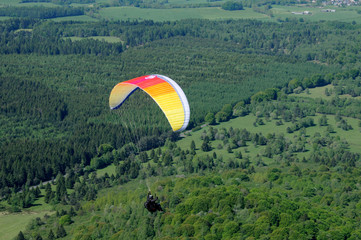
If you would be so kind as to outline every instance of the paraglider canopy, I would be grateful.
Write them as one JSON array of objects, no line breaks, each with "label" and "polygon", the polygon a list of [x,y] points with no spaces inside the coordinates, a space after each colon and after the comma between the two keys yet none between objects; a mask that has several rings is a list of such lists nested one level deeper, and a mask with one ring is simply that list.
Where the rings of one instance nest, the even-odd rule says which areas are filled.
[{"label": "paraglider canopy", "polygon": [[140,77],[119,83],[112,89],[109,100],[109,105],[111,109],[118,109],[122,104],[133,92],[139,88],[146,92],[158,105],[160,107],[167,118],[174,132],[175,131],[181,131],[185,130],[189,122],[190,116],[190,111],[188,101],[183,91],[175,81],[163,75],[154,74]]}]

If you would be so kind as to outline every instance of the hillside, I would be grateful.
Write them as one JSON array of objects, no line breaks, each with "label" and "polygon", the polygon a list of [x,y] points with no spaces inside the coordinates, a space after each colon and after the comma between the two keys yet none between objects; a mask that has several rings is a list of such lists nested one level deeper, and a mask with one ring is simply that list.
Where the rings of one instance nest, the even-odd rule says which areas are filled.
[{"label": "hillside", "polygon": [[[244,106],[249,114],[212,126],[205,127],[175,142],[168,141],[164,147],[130,156],[116,163],[115,177],[111,172],[113,167],[101,170],[101,174],[91,173],[89,178],[77,180],[70,195],[68,204],[61,206],[57,204],[57,214],[32,223],[26,233],[35,236],[39,235],[45,238],[52,232],[56,235],[62,225],[66,233],[65,239],[87,239],[91,238],[106,239],[175,239],[179,238],[210,239],[309,239],[356,239],[360,236],[358,208],[360,196],[359,182],[360,134],[360,120],[348,117],[338,117],[332,114],[323,115],[315,113],[318,106],[311,98],[284,96],[276,100],[249,104]],[[148,189],[158,196],[166,212],[154,214],[148,213],[143,206]],[[81,185],[97,189],[97,196],[90,201],[82,201],[81,205],[71,202],[73,197],[81,199]],[[134,173],[132,165],[127,169],[128,160],[134,162],[138,170]],[[343,120],[350,127],[346,129],[342,127]],[[113,151],[111,155],[117,155],[117,151]],[[287,112],[291,115],[287,121]]]},{"label": "hillside", "polygon": [[156,22],[171,21],[176,21],[188,19],[226,20],[231,19],[250,19],[259,20],[267,22],[287,22],[291,20],[304,21],[339,21],[356,24],[361,22],[359,16],[361,7],[358,1],[349,1],[343,0],[318,2],[306,0],[297,1],[291,0],[280,0],[276,1],[266,0],[237,0],[233,1],[227,0],[170,0],[166,1],[162,0],[116,0],[31,0],[0,0],[0,20],[16,18],[49,19],[59,22],[74,21],[90,22],[113,21],[140,21],[151,20]]},{"label": "hillside", "polygon": [[[6,162],[0,173],[2,195],[8,194],[12,191],[3,187],[20,188],[26,184],[33,185],[52,179],[60,172],[65,175],[67,168],[90,165],[90,159],[97,154],[97,148],[104,143],[111,144],[113,148],[121,148],[125,143],[143,141],[146,149],[151,142],[157,142],[158,146],[162,145],[170,129],[155,103],[145,94],[137,93],[123,108],[128,121],[120,121],[119,111],[110,112],[107,103],[110,91],[116,83],[146,74],[157,73],[166,75],[178,82],[188,97],[192,113],[189,129],[202,124],[207,113],[216,113],[225,105],[248,99],[255,93],[266,88],[285,86],[291,79],[325,78],[327,74],[343,74],[342,66],[335,59],[342,57],[345,68],[357,68],[357,63],[352,63],[357,56],[353,51],[346,57],[337,51],[324,57],[325,65],[309,61],[306,49],[311,50],[315,39],[305,31],[300,36],[294,35],[291,42],[282,40],[294,27],[301,28],[297,23],[289,23],[282,25],[248,21],[215,22],[199,20],[190,20],[179,22],[155,24],[150,22],[134,23],[128,22],[116,23],[112,22],[98,23],[71,23],[61,24],[26,19],[3,22],[1,30],[4,37],[1,46],[1,74],[2,94],[0,155]],[[336,40],[340,38],[337,25],[333,26],[325,23],[320,30],[314,33],[329,45],[336,42],[328,42],[328,35],[335,36]],[[115,35],[123,41],[112,43],[90,39],[72,41],[63,37],[92,35]],[[350,25],[349,36],[357,36],[357,28]],[[302,26],[310,30],[321,27],[307,23]],[[323,48],[314,53],[317,57],[323,56]],[[241,25],[247,34],[242,34],[237,30]],[[281,31],[277,37],[271,30]],[[34,29],[31,31],[17,31],[20,29]],[[261,28],[265,31],[253,32]],[[129,123],[133,123],[133,128],[129,128]],[[330,30],[326,35],[324,28]],[[348,45],[342,50],[347,51]],[[37,45],[40,40],[43,44]],[[32,163],[26,160],[30,158]]]},{"label": "hillside", "polygon": [[[336,12],[326,12],[315,3],[283,0],[275,2],[266,0],[244,1],[171,0],[167,1],[57,0],[0,0],[0,239],[208,239],[361,239],[359,220],[360,196],[359,169],[360,165],[361,91],[359,6],[338,7]],[[137,91],[117,110],[111,112],[108,102],[110,91],[117,83],[143,75],[156,73],[168,76],[178,83],[188,97],[191,113],[189,125],[183,133],[173,133],[166,118],[156,103],[145,92]],[[157,195],[165,211],[157,214],[149,214],[143,206],[148,190]],[[309,11],[313,13],[296,17],[291,11]]]}]

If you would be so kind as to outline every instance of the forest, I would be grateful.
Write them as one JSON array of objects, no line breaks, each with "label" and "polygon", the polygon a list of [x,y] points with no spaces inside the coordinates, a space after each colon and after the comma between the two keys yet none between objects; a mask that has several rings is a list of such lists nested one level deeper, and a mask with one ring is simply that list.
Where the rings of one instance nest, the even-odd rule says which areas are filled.
[{"label": "forest", "polygon": [[[359,136],[361,121],[340,115],[318,114],[317,105],[312,99],[286,95],[279,92],[277,99],[238,105],[231,115],[243,112],[229,127],[215,121],[205,129],[192,132],[190,136],[178,141],[168,139],[164,146],[141,152],[132,143],[117,150],[108,145],[102,145],[97,157],[92,159],[91,171],[82,173],[80,169],[70,169],[66,178],[58,174],[54,188],[50,184],[42,185],[45,202],[63,207],[57,208],[56,214],[32,221],[24,235],[40,238],[88,239],[96,237],[103,239],[175,239],[179,238],[208,239],[354,239],[360,238],[358,212],[360,199],[359,174],[360,149],[353,153],[349,147],[356,142],[349,142],[342,136],[355,134]],[[141,201],[145,198],[148,187],[157,193],[166,212],[153,214],[146,213]],[[22,194],[13,194],[8,201],[16,208],[26,207],[27,199],[36,200],[40,189],[26,189]],[[110,175],[106,172],[99,176],[95,170],[112,161],[116,170]],[[253,126],[244,128],[244,123]],[[325,105],[333,103],[325,100]],[[353,111],[360,111],[358,106]],[[344,128],[344,123],[350,127]]]},{"label": "forest", "polygon": [[[154,104],[144,95],[130,99],[128,109],[137,104],[152,107],[139,109],[139,112],[157,112],[136,120],[128,116],[129,121],[135,125],[139,121],[146,123],[134,133],[119,125],[115,113],[110,113],[106,104],[110,89],[119,81],[154,72],[165,72],[178,81],[190,99],[192,112],[189,129],[201,124],[208,112],[216,113],[226,104],[235,104],[239,101],[249,99],[254,93],[267,87],[282,87],[295,78],[295,87],[299,87],[296,78],[316,80],[319,75],[326,79],[304,87],[316,86],[331,82],[332,76],[347,74],[335,60],[327,57],[323,60],[329,65],[313,63],[304,56],[299,56],[297,48],[312,40],[295,35],[294,44],[278,44],[269,49],[274,35],[276,43],[278,38],[268,30],[269,34],[257,43],[251,39],[260,37],[253,32],[247,37],[237,33],[236,25],[243,24],[245,29],[264,27],[263,34],[267,34],[267,27],[282,28],[277,24],[268,24],[252,21],[211,22],[200,20],[156,24],[152,22],[82,23],[59,23],[20,19],[5,21],[1,28],[3,36],[2,40],[1,76],[3,88],[2,125],[1,154],[6,163],[0,175],[2,191],[10,192],[6,187],[20,188],[27,183],[33,185],[50,179],[60,172],[65,173],[66,168],[78,165],[87,166],[101,143],[108,143],[117,149],[130,140],[136,144],[139,140],[151,142],[154,137],[160,139],[156,142],[165,143],[162,134],[166,132],[163,116]],[[74,36],[80,37],[106,35],[118,36],[123,42],[112,43],[90,39],[75,41],[62,38]],[[293,54],[282,55],[278,45],[286,45]],[[327,25],[321,27],[306,23],[305,27],[318,29]],[[291,26],[297,26],[297,23],[285,23],[291,32]],[[352,62],[347,65],[356,67],[352,59],[345,59]],[[350,26],[350,34],[358,32]],[[221,24],[225,26],[224,33],[220,32]],[[325,31],[320,29],[320,40]],[[6,174],[13,171],[18,171],[13,175]],[[122,137],[113,132],[124,133]],[[20,85],[11,84],[16,80]],[[337,36],[338,31],[331,26]],[[197,44],[195,39],[203,39]],[[242,42],[248,43],[243,48]],[[45,158],[43,153],[50,153]],[[26,159],[33,159],[31,164]],[[304,31],[305,36],[311,35]],[[36,44],[40,40],[43,44]],[[309,77],[310,72],[315,74]],[[35,148],[39,151],[30,151]],[[27,31],[21,29],[33,29]]]},{"label": "forest", "polygon": [[[154,239],[357,239],[361,236],[358,215],[360,195],[359,180],[361,110],[360,105],[361,86],[360,57],[360,25],[334,21],[309,22],[292,19],[275,23],[252,20],[223,20],[217,21],[194,19],[161,22],[145,21],[106,21],[90,22],[70,21],[54,22],[46,18],[83,14],[84,8],[61,6],[57,7],[30,7],[25,11],[20,7],[0,8],[0,13],[13,18],[0,21],[0,210],[11,213],[26,212],[37,206],[47,206],[54,213],[32,220],[25,230],[16,232],[18,239]],[[144,92],[136,91],[119,110],[109,111],[108,100],[112,87],[122,81],[152,73],[164,74],[175,80],[184,91],[190,103],[191,115],[190,123],[185,134],[173,133],[165,117],[157,105]],[[156,193],[166,212],[148,215],[142,204],[149,188]],[[324,89],[323,93],[311,94],[319,89]],[[80,4],[92,1],[76,1]]]}]

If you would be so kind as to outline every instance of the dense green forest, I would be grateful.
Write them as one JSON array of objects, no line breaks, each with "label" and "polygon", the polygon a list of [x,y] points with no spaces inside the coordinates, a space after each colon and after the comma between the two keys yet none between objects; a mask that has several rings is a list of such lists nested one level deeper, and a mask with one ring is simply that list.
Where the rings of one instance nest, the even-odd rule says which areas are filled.
[{"label": "dense green forest", "polygon": [[[134,146],[129,145],[117,150],[104,146],[100,155],[92,160],[94,168],[103,167],[98,163],[111,160],[116,166],[115,174],[98,176],[95,172],[87,173],[80,180],[78,172],[71,170],[66,180],[61,174],[57,178],[56,189],[52,190],[49,183],[45,187],[45,201],[62,204],[55,215],[35,220],[29,225],[25,236],[44,237],[52,236],[67,239],[87,239],[91,238],[112,239],[175,239],[179,238],[210,239],[356,239],[360,237],[358,208],[359,210],[360,191],[358,183],[360,153],[350,151],[350,144],[344,136],[355,134],[359,135],[360,119],[357,124],[349,118],[336,115],[318,115],[316,101],[309,98],[290,97],[279,93],[277,99],[240,105],[243,113],[240,119],[249,117],[254,120],[253,127],[245,128],[235,122],[229,127],[225,127],[221,124],[207,127],[178,142],[167,141],[164,147],[156,148],[146,152],[138,152]],[[164,213],[150,214],[142,207],[148,187],[156,193],[166,211]],[[26,199],[36,199],[36,189],[14,195],[8,202],[26,204]],[[74,189],[71,193],[67,193],[66,188]],[[332,105],[331,101],[324,101],[326,105]],[[359,112],[358,107],[351,111]],[[342,127],[345,121],[348,128]],[[243,124],[248,120],[238,121]]]},{"label": "dense green forest", "polygon": [[[5,162],[0,179],[2,190],[8,192],[5,187],[20,187],[27,183],[31,185],[47,180],[57,175],[59,171],[65,173],[66,168],[77,165],[87,166],[101,143],[108,143],[117,149],[129,141],[153,142],[154,137],[160,145],[166,138],[162,135],[168,129],[162,114],[146,95],[139,93],[139,97],[130,98],[129,110],[139,104],[145,107],[137,109],[142,117],[127,118],[133,123],[141,121],[143,127],[139,127],[135,130],[119,124],[117,113],[110,113],[107,106],[107,98],[112,87],[118,82],[148,73],[161,73],[172,77],[181,85],[189,99],[192,111],[190,129],[202,123],[207,112],[217,113],[225,104],[234,104],[239,101],[248,99],[254,93],[265,88],[285,86],[291,80],[296,78],[300,79],[320,75],[343,73],[342,65],[333,58],[323,58],[328,65],[307,62],[307,53],[298,54],[300,46],[313,43],[313,34],[303,30],[304,35],[310,37],[295,36],[292,45],[288,42],[271,45],[279,38],[270,32],[270,28],[290,30],[298,23],[268,24],[252,21],[237,21],[215,22],[196,20],[171,23],[136,22],[68,23],[58,23],[30,20],[11,20],[3,22],[1,44],[1,75],[3,90],[1,155]],[[74,36],[85,37],[101,35],[118,36],[122,43],[111,43],[90,39],[75,41],[63,38]],[[328,28],[337,36],[339,26],[326,24],[317,27],[313,24],[305,23],[303,28],[320,29],[320,39],[327,42],[324,28]],[[260,33],[268,37],[261,37],[254,31],[247,35],[239,33],[238,28],[243,25],[243,29],[264,28]],[[350,25],[349,35],[357,34],[357,28]],[[357,66],[352,59],[347,58],[347,66]],[[279,44],[290,49],[281,50]],[[6,174],[14,171],[18,173],[13,175]],[[50,101],[47,96],[55,96]]]},{"label": "dense green forest", "polygon": [[61,17],[69,16],[73,16],[84,15],[84,10],[80,8],[70,8],[64,7],[52,8],[54,7],[48,8],[44,7],[40,6],[41,7],[34,6],[36,7],[30,7],[26,8],[20,7],[1,7],[0,10],[0,16],[17,17],[26,18],[30,18],[45,19]]},{"label": "dense green forest", "polygon": [[[18,237],[51,239],[64,237],[70,239],[153,239],[189,238],[199,239],[356,239],[360,236],[358,211],[360,196],[358,182],[360,153],[354,140],[348,141],[347,134],[358,137],[361,117],[359,97],[361,93],[360,50],[360,25],[336,22],[306,22],[289,19],[275,23],[250,20],[189,20],[161,22],[146,21],[52,22],[45,18],[84,14],[85,8],[63,6],[55,7],[28,7],[27,11],[20,7],[0,7],[0,15],[23,17],[0,21],[0,186],[0,210],[18,212],[34,207],[39,199],[54,207],[56,214],[36,219]],[[112,87],[119,82],[151,73],[168,75],[182,87],[190,103],[191,119],[186,134],[173,133],[164,115],[156,104],[143,92],[137,90],[118,111],[109,111],[108,98]],[[148,188],[157,193],[166,211],[158,214],[147,214],[142,205]],[[251,127],[222,125],[236,119],[252,119]],[[308,97],[310,89],[325,87],[325,97]],[[115,171],[98,176],[96,171],[111,165]],[[58,4],[89,3],[93,1],[46,1]],[[96,37],[112,37],[118,41],[100,40]],[[55,184],[42,184],[55,178]]]}]

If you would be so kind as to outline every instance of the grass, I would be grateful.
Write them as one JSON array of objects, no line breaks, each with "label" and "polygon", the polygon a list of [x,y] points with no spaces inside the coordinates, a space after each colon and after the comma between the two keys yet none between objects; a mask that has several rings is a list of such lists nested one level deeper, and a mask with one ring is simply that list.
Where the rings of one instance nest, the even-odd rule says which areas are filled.
[{"label": "grass", "polygon": [[27,225],[31,220],[36,218],[38,217],[42,218],[45,214],[49,215],[53,213],[49,211],[33,212],[29,211],[31,212],[25,212],[14,214],[7,214],[2,212],[2,214],[0,211],[0,240],[7,240],[12,239],[17,236],[18,233],[25,230]]},{"label": "grass", "polygon": [[292,93],[294,94],[290,94],[290,96],[307,97],[315,99],[317,98],[321,98],[326,100],[330,100],[334,97],[333,95],[327,96],[325,93],[325,89],[331,90],[334,88],[332,84],[330,84],[325,86],[313,88],[308,89],[308,91],[304,91],[298,94]]},{"label": "grass", "polygon": [[97,170],[97,177],[101,177],[101,176],[105,175],[106,172],[110,177],[113,173],[114,177],[116,174],[116,168],[114,164],[113,164],[111,165],[110,165],[102,169]]},{"label": "grass", "polygon": [[[318,7],[306,6],[285,6],[273,5],[272,12],[276,18],[282,18],[280,19],[291,18],[302,18],[306,20],[313,21],[318,21],[322,20],[329,21],[339,21],[350,22],[354,21],[357,23],[361,23],[361,15],[357,13],[357,10],[361,10],[361,7],[349,7],[345,8],[329,7],[328,6],[323,8]],[[295,15],[291,12],[302,12],[304,11],[308,11],[312,13],[309,15]],[[337,11],[333,13],[329,12],[321,12],[325,9],[334,9]]]},{"label": "grass", "polygon": [[113,0],[95,0],[95,2],[99,4],[100,3],[109,3],[109,4],[113,2]]},{"label": "grass", "polygon": [[56,22],[69,21],[77,21],[90,22],[94,22],[99,21],[98,19],[90,17],[91,16],[83,15],[79,15],[81,16],[76,16],[60,17],[51,19],[51,20]]},{"label": "grass", "polygon": [[91,37],[67,37],[63,39],[70,39],[72,41],[79,41],[85,39],[92,39],[96,40],[103,41],[110,43],[116,43],[121,42],[120,38],[116,37],[108,36],[95,36]]},{"label": "grass", "polygon": [[[287,133],[285,130],[293,124],[289,122],[284,122],[284,125],[277,126],[275,122],[279,120],[272,120],[268,122],[263,118],[265,125],[254,126],[253,123],[256,119],[256,117],[252,115],[247,115],[249,116],[234,118],[227,122],[212,126],[214,128],[224,128],[229,129],[230,127],[242,129],[246,129],[252,133],[260,133],[264,136],[270,133],[284,134],[286,138],[292,140],[294,137],[299,135],[299,131],[292,133]],[[333,126],[335,132],[330,135],[341,137],[339,139],[345,139],[350,145],[350,151],[354,152],[361,153],[361,142],[360,127],[358,127],[359,119],[343,117],[353,128],[353,130],[345,131],[336,127],[336,123],[334,115],[327,115],[328,119],[328,124]],[[198,155],[212,154],[213,151],[218,155],[222,155],[224,159],[234,157],[234,153],[228,153],[226,148],[217,149],[217,145],[222,142],[219,140],[211,141],[213,149],[211,152],[205,153],[199,149],[202,143],[201,136],[204,130],[208,131],[209,125],[196,132],[191,133],[191,136],[188,136],[177,142],[177,145],[183,149],[190,149],[190,145],[192,140],[195,142],[197,150],[196,151]],[[241,151],[243,156],[255,157],[257,154],[261,154],[264,147],[262,146],[255,146],[249,142],[247,147],[243,147],[233,150],[233,152],[237,151]],[[315,125],[306,129],[306,134],[309,136],[314,136],[317,132],[323,135],[326,133],[327,126],[318,126],[318,120],[322,115],[318,114],[313,117]],[[299,157],[307,156],[309,152],[307,153],[299,153]],[[270,159],[264,159],[266,163],[269,161],[269,163],[274,162]],[[309,144],[306,146],[307,150],[311,150],[311,146]]]},{"label": "grass", "polygon": [[[337,11],[333,13],[329,12],[322,12],[322,8],[309,6],[284,6],[274,5],[271,10],[274,16],[273,18],[263,14],[255,12],[250,8],[240,11],[226,11],[217,7],[193,8],[154,9],[146,8],[124,7],[114,7],[104,8],[100,10],[100,14],[104,19],[119,20],[142,20],[165,21],[181,20],[182,19],[195,18],[215,20],[228,19],[256,19],[266,21],[275,21],[276,19],[297,18],[302,18],[308,21],[318,21],[322,20],[329,21],[340,21],[361,23],[361,15],[356,12],[361,9],[361,7],[353,7],[341,8],[329,7]],[[307,10],[313,14],[308,15],[295,15],[291,12],[302,12]],[[175,0],[170,3],[185,4],[189,4],[189,1],[179,0]],[[329,9],[326,6],[324,9]]]},{"label": "grass", "polygon": [[[334,94],[332,94],[328,96],[325,94],[325,90],[327,89],[332,91],[334,88],[335,87],[331,84],[328,85],[320,87],[312,88],[311,88],[298,94],[292,93],[294,94],[290,94],[290,96],[305,97],[313,98],[314,99],[321,98],[326,100],[330,100],[337,95]],[[345,95],[338,95],[340,98],[344,98],[361,99],[361,97],[360,96],[354,97],[348,94],[343,94]]]},{"label": "grass", "polygon": [[[272,18],[264,14],[255,12],[250,7],[240,11],[226,11],[218,7],[186,8],[188,4],[196,4],[207,3],[207,0],[171,0],[165,5],[174,4],[179,5],[180,8],[161,9],[126,7],[109,7],[101,8],[99,12],[101,18],[109,20],[142,20],[165,21],[172,21],[184,19],[195,18],[215,20],[228,19],[256,19],[266,21],[275,21],[278,19],[294,18],[298,19],[302,18],[307,21],[337,21],[361,23],[361,15],[356,12],[361,10],[361,6],[345,7],[344,8],[331,6],[327,6],[323,8],[316,6],[307,6],[303,5],[289,6],[273,5],[271,11],[273,15]],[[57,7],[58,5],[51,3],[20,3],[20,0],[0,0],[0,6],[36,6]],[[83,15],[84,16],[77,16],[57,18],[53,19],[55,21],[98,21],[98,19]],[[96,0],[96,4],[111,4],[112,0]],[[306,15],[297,15],[291,13],[293,12],[303,12],[308,11],[312,14]],[[321,11],[325,9],[336,9],[334,13]],[[84,6],[84,4],[73,4],[73,6]]]},{"label": "grass", "polygon": [[[301,5],[293,6],[287,6],[273,5],[271,11],[274,17],[270,17],[264,14],[255,12],[250,8],[245,8],[245,10],[237,11],[226,11],[218,7],[184,8],[156,9],[148,8],[124,7],[112,7],[100,8],[99,13],[101,18],[109,20],[142,20],[165,21],[174,21],[184,19],[194,18],[215,20],[230,19],[255,19],[265,21],[275,21],[278,19],[294,18],[299,19],[301,18],[307,21],[337,21],[361,23],[361,15],[356,12],[361,10],[361,6],[347,7],[344,8],[329,6],[322,8],[314,6],[305,6]],[[60,6],[52,3],[20,3],[20,1],[4,0],[0,0],[0,6],[39,6],[54,7]],[[55,21],[97,21],[99,19],[84,15],[80,16],[63,17],[52,19]],[[168,4],[176,4],[180,6],[185,6],[191,4],[206,3],[206,0],[196,0],[192,1],[182,0],[170,0]],[[293,12],[302,12],[304,11],[308,11],[312,14],[306,15],[297,15],[291,13]],[[111,3],[111,0],[96,0],[97,4]],[[336,9],[335,13],[327,12],[322,12],[323,9]],[[84,6],[83,4],[78,6]]]},{"label": "grass", "polygon": [[239,11],[226,11],[219,8],[186,8],[164,9],[149,9],[130,7],[111,7],[99,10],[101,16],[106,19],[111,20],[145,20],[162,21],[177,20],[193,18],[206,19],[216,20],[227,19],[244,19],[248,18],[257,19],[268,19],[269,17],[263,14],[257,13],[251,9],[247,9]]},{"label": "grass", "polygon": [[0,6],[3,5],[16,5],[20,3],[20,0],[0,0]]},{"label": "grass", "polygon": [[[209,3],[207,0],[169,0],[168,3],[170,4],[185,5],[194,4]],[[217,1],[217,3],[221,2],[223,1]]]}]

